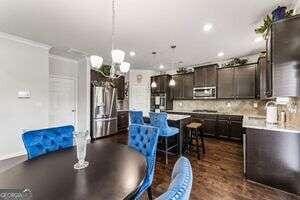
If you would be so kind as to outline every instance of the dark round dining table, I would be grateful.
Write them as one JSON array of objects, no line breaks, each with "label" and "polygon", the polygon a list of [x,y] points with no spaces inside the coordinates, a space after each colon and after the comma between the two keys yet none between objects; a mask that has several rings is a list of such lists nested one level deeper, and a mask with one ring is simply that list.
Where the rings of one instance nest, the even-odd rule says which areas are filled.
[{"label": "dark round dining table", "polygon": [[142,154],[125,145],[98,140],[87,145],[87,160],[90,164],[87,168],[80,170],[76,170],[72,167],[76,162],[76,148],[71,148],[51,153],[23,162],[0,174],[0,189],[30,189],[33,199],[42,200],[57,200],[61,199],[66,200],[103,200],[109,200],[132,199],[143,182],[146,174],[146,160]]}]

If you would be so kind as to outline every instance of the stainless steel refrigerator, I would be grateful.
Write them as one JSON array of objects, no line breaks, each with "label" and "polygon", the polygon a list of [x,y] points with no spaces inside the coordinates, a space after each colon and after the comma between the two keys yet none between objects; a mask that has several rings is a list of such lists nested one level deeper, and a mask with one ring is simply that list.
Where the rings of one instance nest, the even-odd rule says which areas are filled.
[{"label": "stainless steel refrigerator", "polygon": [[116,98],[117,98],[116,94],[116,90],[111,83],[107,82],[98,85],[93,83],[91,90],[91,139],[94,140],[101,137],[116,133],[117,131],[117,119]]}]

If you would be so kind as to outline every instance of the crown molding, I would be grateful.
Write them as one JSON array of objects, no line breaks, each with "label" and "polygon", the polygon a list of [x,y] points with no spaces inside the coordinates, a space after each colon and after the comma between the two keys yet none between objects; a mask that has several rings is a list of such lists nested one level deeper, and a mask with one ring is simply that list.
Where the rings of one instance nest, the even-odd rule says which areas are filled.
[{"label": "crown molding", "polygon": [[49,45],[38,42],[31,40],[18,36],[10,34],[3,32],[0,31],[0,38],[2,38],[18,42],[29,45],[35,47],[37,47],[42,48],[46,50],[50,50],[51,46]]},{"label": "crown molding", "polygon": [[68,58],[62,56],[51,54],[49,54],[49,58],[51,58],[59,60],[73,62],[78,63],[79,61],[74,59]]}]

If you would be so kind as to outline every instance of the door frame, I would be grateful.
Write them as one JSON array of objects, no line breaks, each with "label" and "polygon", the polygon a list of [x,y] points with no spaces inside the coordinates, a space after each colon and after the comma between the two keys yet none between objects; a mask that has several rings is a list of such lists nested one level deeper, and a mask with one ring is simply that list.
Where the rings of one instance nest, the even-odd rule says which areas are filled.
[{"label": "door frame", "polygon": [[[49,85],[52,78],[53,79],[65,79],[74,81],[75,86],[74,88],[75,96],[74,94],[75,98],[75,111],[74,122],[74,126],[75,130],[77,130],[78,122],[78,78],[76,77],[67,76],[55,75],[50,75],[49,78]],[[49,100],[50,98],[50,87],[49,89]]]}]

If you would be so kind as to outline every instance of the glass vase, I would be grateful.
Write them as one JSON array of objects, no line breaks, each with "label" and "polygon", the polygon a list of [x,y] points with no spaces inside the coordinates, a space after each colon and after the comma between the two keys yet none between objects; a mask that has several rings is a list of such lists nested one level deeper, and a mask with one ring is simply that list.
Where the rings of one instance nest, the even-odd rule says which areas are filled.
[{"label": "glass vase", "polygon": [[89,133],[88,135],[88,131],[83,131],[85,132],[75,132],[74,137],[75,137],[76,147],[77,158],[78,162],[74,165],[74,169],[81,169],[86,168],[89,164],[86,160],[85,162],[86,152],[87,140]]}]

